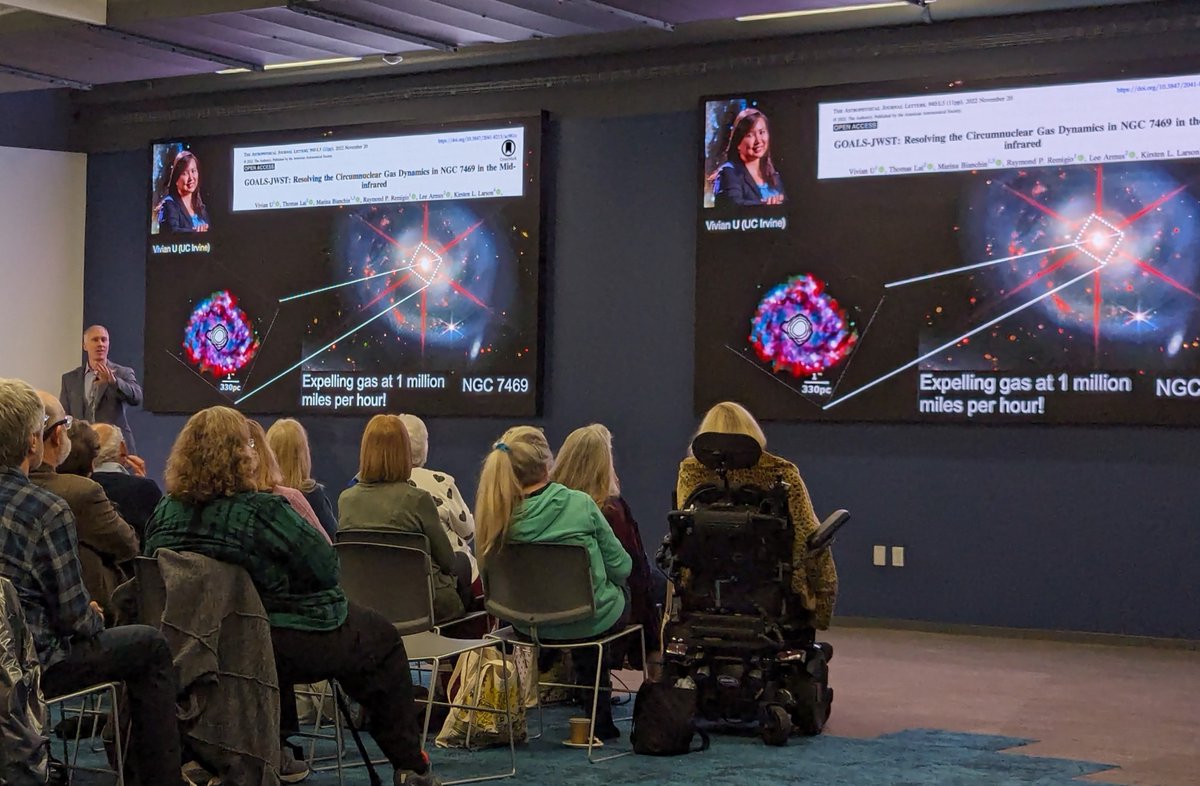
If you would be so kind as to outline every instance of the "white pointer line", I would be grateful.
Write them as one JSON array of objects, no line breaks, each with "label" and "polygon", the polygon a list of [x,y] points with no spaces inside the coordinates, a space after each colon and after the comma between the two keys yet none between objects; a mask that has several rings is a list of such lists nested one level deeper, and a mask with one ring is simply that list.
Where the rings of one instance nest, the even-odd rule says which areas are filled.
[{"label": "white pointer line", "polygon": [[411,269],[413,265],[407,265],[375,274],[347,281],[334,284],[310,291],[296,294],[280,298],[278,302],[282,303],[321,293],[342,287],[402,271]]},{"label": "white pointer line", "polygon": [[258,387],[235,401],[239,405],[255,394],[298,368],[313,358],[327,350],[339,342],[345,340],[359,330],[389,313],[409,299],[417,295],[430,285],[426,284],[354,328],[340,336]]},{"label": "white pointer line", "polygon": [[[1027,257],[1045,254],[1064,249],[1078,247],[1085,241],[1077,241],[1071,243],[992,260],[914,277],[885,284],[885,288],[893,288],[909,284],[998,264]],[[1104,236],[1104,239],[1115,237],[1123,233],[1117,233]]]},{"label": "white pointer line", "polygon": [[1094,268],[1008,312],[956,338],[900,367],[825,405],[822,410],[827,410],[880,383],[918,364],[924,360],[992,326],[1001,321],[1018,313],[1040,301],[1057,293],[1081,281],[1104,267],[1103,263]]}]

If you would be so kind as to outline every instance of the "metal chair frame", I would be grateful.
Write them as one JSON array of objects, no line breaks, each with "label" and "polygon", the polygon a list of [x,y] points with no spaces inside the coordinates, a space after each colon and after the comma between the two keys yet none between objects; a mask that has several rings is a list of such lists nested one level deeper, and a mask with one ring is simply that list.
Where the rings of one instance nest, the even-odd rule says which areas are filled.
[{"label": "metal chair frame", "polygon": [[[414,548],[430,554],[431,550],[428,539],[424,533],[392,529],[373,529],[361,528],[338,530],[336,543],[363,543]],[[476,611],[433,625],[432,630],[438,633],[478,618],[487,616],[487,611]],[[432,593],[432,564],[429,579]]]},{"label": "metal chair frame", "polygon": [[[456,639],[443,636],[434,629],[433,586],[429,578],[431,565],[428,552],[420,549],[374,542],[339,541],[335,546],[343,563],[343,586],[349,599],[382,613],[401,633],[410,664],[425,662],[430,664],[431,679],[422,728],[422,745],[427,738],[434,705],[504,715],[511,721],[514,708],[508,706],[508,656],[502,651],[505,664],[502,682],[505,705],[502,710],[450,701],[449,695],[445,701],[435,699],[436,677],[443,661],[495,645],[492,639]],[[387,574],[396,580],[389,586],[382,586],[364,577],[354,576],[355,555],[361,558],[387,560],[391,569]],[[515,739],[509,734],[510,766],[508,771],[442,782],[447,786],[508,778],[516,775]],[[474,717],[472,713],[467,740],[469,744]],[[482,680],[482,668],[476,686],[476,696]]]},{"label": "metal chair frame", "polygon": [[[486,637],[518,647],[532,648],[535,664],[539,649],[568,650],[590,647],[597,647],[597,666],[592,685],[592,702],[587,750],[589,763],[598,763],[631,755],[633,750],[597,757],[594,753],[596,715],[601,691],[599,683],[604,664],[604,649],[614,641],[636,633],[641,647],[644,680],[646,677],[646,656],[645,637],[642,624],[631,624],[621,630],[603,637],[565,642],[541,640],[538,636],[538,624],[562,624],[586,619],[595,614],[595,600],[590,578],[590,565],[585,546],[580,545],[545,543],[510,543],[503,546],[498,554],[491,557],[483,569],[486,604],[489,612],[499,619],[517,618],[528,625],[530,633],[527,641],[511,626],[491,633]],[[489,579],[512,567],[512,562],[505,562],[504,550],[516,551],[543,552],[540,556],[556,568],[546,573],[560,582],[560,586],[540,589],[539,595],[546,608],[533,611],[513,605],[511,597],[494,598],[492,592],[495,582]],[[585,684],[539,681],[536,693],[539,724],[537,739],[544,731],[544,717],[540,687],[587,688]],[[583,594],[582,582],[586,582],[590,606],[554,605],[554,600]],[[514,576],[526,580],[533,574],[513,569]],[[606,689],[609,701],[613,692],[633,693],[626,689],[610,688]],[[614,723],[632,721],[632,716],[613,719]],[[518,674],[518,693],[524,695],[520,688]]]},{"label": "metal chair frame", "polygon": [[[76,726],[73,756],[69,747],[72,741],[63,738],[63,764],[71,771],[116,775],[116,786],[125,786],[125,763],[123,745],[123,733],[118,696],[121,682],[107,682],[93,685],[65,695],[46,699],[45,702],[48,713],[53,706],[58,706],[61,716],[65,718],[68,712],[78,712],[79,722]],[[85,715],[93,715],[93,738],[97,734],[101,712],[99,701],[106,695],[112,711],[113,724],[117,730],[114,734],[114,752],[116,760],[116,769],[79,766],[78,761]],[[77,699],[81,700],[77,707],[69,707],[67,703]],[[87,708],[88,698],[95,702],[92,709]]]}]

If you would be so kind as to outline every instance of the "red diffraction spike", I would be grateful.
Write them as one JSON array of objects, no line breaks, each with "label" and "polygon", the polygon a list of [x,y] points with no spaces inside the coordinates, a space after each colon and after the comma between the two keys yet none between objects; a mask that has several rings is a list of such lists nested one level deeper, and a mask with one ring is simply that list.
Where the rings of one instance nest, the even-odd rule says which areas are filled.
[{"label": "red diffraction spike", "polygon": [[[1134,263],[1137,267],[1167,284],[1199,300],[1200,295],[1152,265],[1118,248],[1116,254]],[[1118,229],[1128,228],[1144,217],[1187,189],[1190,184],[1185,184],[1166,193],[1115,224]],[[1093,338],[1094,350],[1098,360],[1103,300],[1101,281],[1101,271],[1097,270],[1093,276]],[[1020,284],[1004,296],[1010,297],[1059,270],[1080,254],[1082,250],[1078,248]],[[1061,221],[1069,228],[1074,229],[1084,222],[1072,222],[1030,196],[1005,185],[1004,188],[1017,197],[1045,213]],[[1102,216],[1103,210],[1104,171],[1102,166],[1096,166],[1095,216]],[[1070,307],[1060,298],[1054,295],[1053,300],[1062,311],[1070,311]]]},{"label": "red diffraction spike", "polygon": [[[439,256],[444,256],[452,248],[457,245],[483,225],[482,220],[471,226],[445,244],[441,244],[431,240],[429,230],[429,204],[423,204],[422,235],[417,248],[422,244]],[[485,309],[491,309],[485,303],[457,282],[440,273],[435,276],[438,281],[448,283],[452,289]],[[390,284],[378,295],[361,308],[365,309],[371,307],[406,283],[413,274],[409,271],[395,282]],[[425,345],[427,322],[427,292],[422,287],[420,300],[421,322],[421,348],[423,354]],[[390,236],[383,230],[364,220],[366,226],[393,245],[405,252],[404,257],[409,258],[413,252],[405,251],[396,239]]]}]

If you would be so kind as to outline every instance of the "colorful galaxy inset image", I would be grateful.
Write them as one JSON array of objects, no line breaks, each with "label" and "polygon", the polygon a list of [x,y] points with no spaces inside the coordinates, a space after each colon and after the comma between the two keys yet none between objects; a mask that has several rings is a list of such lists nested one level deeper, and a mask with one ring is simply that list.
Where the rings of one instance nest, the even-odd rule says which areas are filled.
[{"label": "colorful galaxy inset image", "polygon": [[796,378],[824,372],[846,358],[859,338],[854,324],[835,298],[828,294],[825,283],[811,275],[796,275],[769,290],[759,304],[751,325],[750,341],[760,360],[770,364],[775,372],[786,371]]},{"label": "colorful galaxy inset image", "polygon": [[187,357],[200,371],[219,377],[236,373],[252,360],[261,346],[250,317],[237,305],[237,297],[227,290],[221,290],[200,301],[191,314],[184,333],[183,347]]}]

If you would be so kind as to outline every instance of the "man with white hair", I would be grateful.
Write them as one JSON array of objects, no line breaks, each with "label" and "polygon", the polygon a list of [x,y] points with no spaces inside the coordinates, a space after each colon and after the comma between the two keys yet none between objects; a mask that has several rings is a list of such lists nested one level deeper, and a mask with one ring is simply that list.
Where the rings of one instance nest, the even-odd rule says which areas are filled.
[{"label": "man with white hair", "polygon": [[81,366],[63,375],[59,399],[66,412],[73,417],[86,420],[92,424],[107,423],[120,427],[131,451],[135,451],[133,435],[125,412],[126,405],[139,406],[144,394],[132,368],[109,362],[110,336],[103,325],[92,325],[83,333],[83,349],[87,356],[86,362]]},{"label": "man with white hair", "polygon": [[47,696],[61,696],[100,682],[123,681],[128,689],[128,715],[132,722],[130,760],[136,783],[149,786],[181,784],[180,747],[175,704],[177,687],[169,648],[160,633],[149,626],[131,625],[105,631],[102,613],[83,584],[77,550],[74,516],[65,501],[28,480],[31,467],[43,464],[44,432],[57,430],[62,424],[51,424],[37,393],[21,380],[0,379],[0,574],[11,581],[17,589],[43,672],[42,687]]},{"label": "man with white hair", "polygon": [[92,598],[105,607],[109,606],[112,591],[125,580],[120,565],[133,559],[140,553],[137,533],[118,513],[100,485],[89,478],[57,472],[57,467],[70,455],[71,443],[68,433],[72,419],[65,414],[57,398],[48,392],[39,391],[38,395],[44,407],[47,423],[43,431],[44,455],[42,462],[28,474],[31,481],[65,500],[74,515],[84,582]]},{"label": "man with white hair", "polygon": [[94,429],[101,443],[91,478],[102,487],[127,523],[135,530],[140,541],[144,534],[145,526],[162,496],[161,489],[154,480],[145,476],[144,464],[137,457],[129,455],[122,433],[118,428],[109,424],[95,424]]}]

